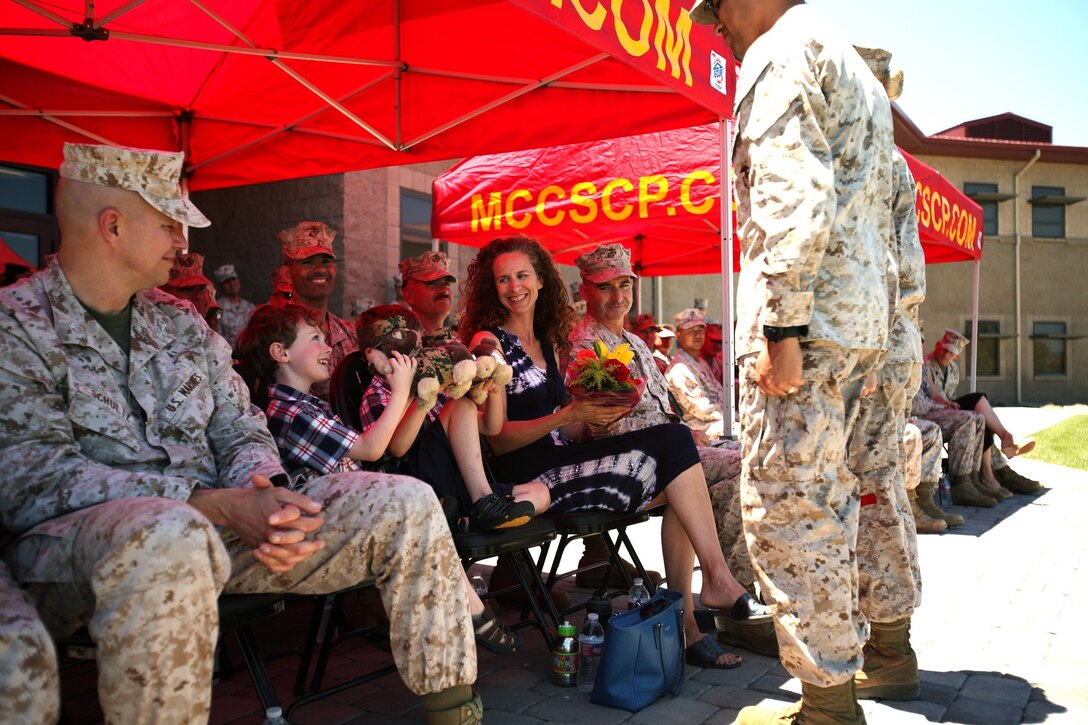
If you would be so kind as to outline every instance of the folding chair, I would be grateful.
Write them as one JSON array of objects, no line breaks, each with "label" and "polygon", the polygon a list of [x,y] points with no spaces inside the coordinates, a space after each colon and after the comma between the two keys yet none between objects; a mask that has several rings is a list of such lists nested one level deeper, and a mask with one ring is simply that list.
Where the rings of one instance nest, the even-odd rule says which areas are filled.
[{"label": "folding chair", "polygon": [[[223,595],[218,600],[220,632],[233,631],[262,707],[266,709],[279,706],[279,701],[256,642],[251,626],[254,622],[280,614],[284,609],[284,594],[267,594]],[[71,635],[57,639],[55,643],[58,656],[90,661],[96,658],[96,645],[85,628]]]}]

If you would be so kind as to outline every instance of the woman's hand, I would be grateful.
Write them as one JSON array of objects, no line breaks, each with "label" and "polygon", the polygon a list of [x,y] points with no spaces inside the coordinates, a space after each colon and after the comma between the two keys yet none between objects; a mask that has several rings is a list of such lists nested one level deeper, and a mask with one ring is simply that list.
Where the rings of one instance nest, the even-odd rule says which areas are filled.
[{"label": "woman's hand", "polygon": [[575,398],[566,408],[573,421],[584,423],[588,426],[603,427],[608,426],[618,420],[630,411],[630,406],[601,403],[590,398]]}]

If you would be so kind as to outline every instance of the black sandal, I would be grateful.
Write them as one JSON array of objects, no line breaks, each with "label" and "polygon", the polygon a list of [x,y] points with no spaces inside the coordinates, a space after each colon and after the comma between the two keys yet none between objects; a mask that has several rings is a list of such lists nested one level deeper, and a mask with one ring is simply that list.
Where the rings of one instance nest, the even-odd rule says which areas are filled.
[{"label": "black sandal", "polygon": [[760,603],[747,593],[740,595],[729,610],[707,609],[694,609],[693,614],[700,632],[709,633],[720,631],[728,626],[728,621],[744,625],[755,625],[773,620],[772,610],[766,605]]},{"label": "black sandal", "polygon": [[484,610],[478,615],[472,618],[472,622],[477,645],[495,654],[508,655],[516,653],[521,645],[520,635],[516,631],[508,630],[497,617],[491,607],[485,605]]}]

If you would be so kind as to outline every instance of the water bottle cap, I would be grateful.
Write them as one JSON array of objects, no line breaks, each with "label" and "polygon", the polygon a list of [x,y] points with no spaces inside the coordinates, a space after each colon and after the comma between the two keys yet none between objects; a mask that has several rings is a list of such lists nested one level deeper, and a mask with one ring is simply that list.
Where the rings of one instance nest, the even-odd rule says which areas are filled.
[{"label": "water bottle cap", "polygon": [[642,578],[638,577],[637,577],[633,579],[633,584],[636,585],[641,585],[644,583],[643,582]]},{"label": "water bottle cap", "polygon": [[282,707],[269,707],[266,711],[266,718],[274,720],[282,717]]},{"label": "water bottle cap", "polygon": [[595,621],[599,620],[599,615],[595,612],[591,612],[587,614],[587,619],[590,621]]}]

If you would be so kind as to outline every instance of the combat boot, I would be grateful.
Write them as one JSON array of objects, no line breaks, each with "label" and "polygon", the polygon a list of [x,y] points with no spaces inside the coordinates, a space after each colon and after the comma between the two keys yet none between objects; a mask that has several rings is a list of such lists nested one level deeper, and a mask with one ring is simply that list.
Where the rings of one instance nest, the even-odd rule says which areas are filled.
[{"label": "combat boot", "polygon": [[932,517],[929,513],[922,509],[916,499],[916,490],[908,490],[907,493],[914,519],[917,533],[921,534],[930,533],[941,533],[949,527],[943,518]]},{"label": "combat boot", "polygon": [[854,680],[829,687],[820,687],[802,682],[802,700],[784,709],[776,710],[762,706],[750,706],[742,709],[733,724],[737,725],[864,725],[866,721],[862,710],[857,701]]},{"label": "combat boot", "polygon": [[424,720],[427,725],[478,725],[483,722],[483,704],[478,694],[473,693],[472,698],[462,704],[438,710],[424,710]]},{"label": "combat boot", "polygon": [[1044,489],[1043,485],[1037,481],[1025,477],[1021,475],[1008,466],[994,469],[994,477],[1005,487],[1014,493],[1028,495],[1036,493]]},{"label": "combat boot", "polygon": [[976,485],[980,492],[987,496],[993,498],[999,502],[1007,498],[1012,497],[1013,493],[1009,490],[1003,487],[995,478],[993,482],[987,480],[980,471],[975,478]]},{"label": "combat boot", "polygon": [[917,698],[920,692],[917,658],[910,644],[909,635],[910,618],[906,618],[887,623],[870,622],[871,634],[863,649],[864,666],[855,676],[857,698],[872,699],[908,700]]},{"label": "combat boot", "polygon": [[944,511],[935,501],[933,495],[937,484],[932,482],[928,483],[923,482],[917,487],[915,495],[919,507],[933,518],[940,518],[944,520],[949,528],[956,526],[964,525],[964,518],[960,515]]},{"label": "combat boot", "polygon": [[984,494],[976,487],[973,476],[969,474],[961,474],[952,477],[951,490],[952,502],[958,505],[981,507],[992,507],[998,505],[996,500]]}]

